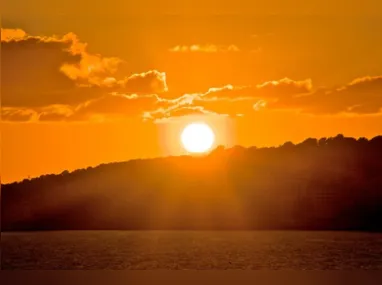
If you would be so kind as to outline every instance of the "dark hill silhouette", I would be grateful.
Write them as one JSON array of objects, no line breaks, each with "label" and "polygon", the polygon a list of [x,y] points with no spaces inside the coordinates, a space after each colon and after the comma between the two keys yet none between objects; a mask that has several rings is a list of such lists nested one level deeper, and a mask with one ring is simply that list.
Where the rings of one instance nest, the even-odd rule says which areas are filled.
[{"label": "dark hill silhouette", "polygon": [[289,142],[277,148],[244,148],[239,146],[228,149],[219,147],[207,155],[198,157],[186,156],[139,160],[115,163],[70,172],[66,171],[59,175],[46,175],[33,179],[2,186],[1,209],[2,231],[31,230],[103,229],[291,229],[326,230],[357,230],[382,231],[382,135],[369,140],[364,138],[356,139],[339,135],[333,138],[309,139],[296,145]]}]

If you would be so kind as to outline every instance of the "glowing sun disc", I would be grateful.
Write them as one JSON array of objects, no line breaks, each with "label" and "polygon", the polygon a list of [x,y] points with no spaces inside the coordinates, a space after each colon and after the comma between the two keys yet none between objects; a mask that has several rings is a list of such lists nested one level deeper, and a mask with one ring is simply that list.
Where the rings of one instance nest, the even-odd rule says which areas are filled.
[{"label": "glowing sun disc", "polygon": [[195,153],[202,153],[208,151],[212,146],[214,142],[215,138],[214,132],[212,130],[207,124],[203,123],[192,123],[187,125],[182,132],[181,137],[181,141],[184,147],[188,152]]}]

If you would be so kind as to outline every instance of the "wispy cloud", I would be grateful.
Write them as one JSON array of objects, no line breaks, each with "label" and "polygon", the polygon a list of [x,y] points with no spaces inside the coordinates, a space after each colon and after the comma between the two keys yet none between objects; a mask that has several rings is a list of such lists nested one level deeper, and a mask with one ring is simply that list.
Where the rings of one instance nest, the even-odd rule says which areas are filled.
[{"label": "wispy cloud", "polygon": [[196,52],[207,53],[228,52],[238,52],[241,50],[235,45],[222,46],[220,45],[209,44],[201,45],[195,44],[193,45],[178,45],[173,47],[168,50],[171,52]]}]

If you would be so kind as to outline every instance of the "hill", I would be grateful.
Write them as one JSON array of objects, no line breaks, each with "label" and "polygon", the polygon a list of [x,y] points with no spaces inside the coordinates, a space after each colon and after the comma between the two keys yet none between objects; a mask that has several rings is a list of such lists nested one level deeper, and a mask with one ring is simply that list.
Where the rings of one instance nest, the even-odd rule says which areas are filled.
[{"label": "hill", "polygon": [[2,231],[34,230],[146,229],[292,229],[317,230],[357,230],[382,231],[382,135],[369,140],[364,138],[356,139],[339,135],[333,138],[309,139],[297,145],[288,142],[279,147],[265,148],[245,148],[238,146],[228,149],[221,147],[204,156],[183,156],[131,161],[101,165],[97,167],[77,170],[70,173],[66,171],[59,175],[45,175],[34,179],[3,185],[1,191],[1,221]]}]

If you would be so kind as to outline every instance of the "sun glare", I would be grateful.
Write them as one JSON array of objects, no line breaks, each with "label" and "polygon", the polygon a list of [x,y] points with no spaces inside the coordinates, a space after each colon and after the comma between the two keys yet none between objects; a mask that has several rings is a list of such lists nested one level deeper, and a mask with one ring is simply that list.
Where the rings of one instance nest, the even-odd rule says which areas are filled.
[{"label": "sun glare", "polygon": [[203,123],[192,123],[187,125],[182,132],[181,137],[181,141],[184,147],[188,152],[195,153],[200,153],[207,152],[212,146],[214,142],[215,138],[214,132],[212,130],[207,124]]}]

